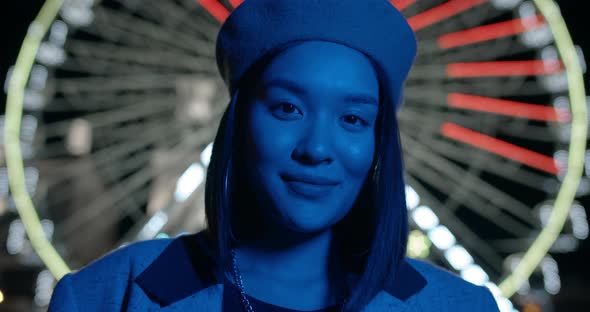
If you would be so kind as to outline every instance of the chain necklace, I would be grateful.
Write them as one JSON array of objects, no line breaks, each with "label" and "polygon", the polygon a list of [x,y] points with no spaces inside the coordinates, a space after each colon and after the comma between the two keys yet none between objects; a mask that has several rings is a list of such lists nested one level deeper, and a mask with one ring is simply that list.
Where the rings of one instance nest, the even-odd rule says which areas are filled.
[{"label": "chain necklace", "polygon": [[[250,302],[246,296],[246,294],[243,285],[242,277],[237,265],[236,256],[235,250],[232,247],[231,252],[233,271],[233,277],[238,287],[240,293],[241,301],[243,306],[247,312],[254,312],[254,311]],[[346,299],[345,298],[342,302],[341,310],[341,312],[343,308],[346,301]]]},{"label": "chain necklace", "polygon": [[254,311],[247,297],[246,296],[242,281],[242,277],[236,263],[236,257],[235,250],[231,249],[232,262],[234,279],[237,285],[239,290],[242,303],[247,312],[254,312]]}]

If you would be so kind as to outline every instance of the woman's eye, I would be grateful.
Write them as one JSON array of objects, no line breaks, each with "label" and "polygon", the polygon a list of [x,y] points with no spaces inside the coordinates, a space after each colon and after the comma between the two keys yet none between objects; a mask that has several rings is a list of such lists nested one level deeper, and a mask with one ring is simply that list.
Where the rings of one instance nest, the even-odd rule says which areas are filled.
[{"label": "woman's eye", "polygon": [[359,117],[355,115],[346,115],[344,118],[346,122],[356,126],[364,126],[368,124],[366,121]]},{"label": "woman's eye", "polygon": [[286,102],[283,102],[273,107],[273,111],[277,111],[279,114],[286,115],[292,115],[295,111],[299,111],[299,109],[294,105],[290,103]]}]

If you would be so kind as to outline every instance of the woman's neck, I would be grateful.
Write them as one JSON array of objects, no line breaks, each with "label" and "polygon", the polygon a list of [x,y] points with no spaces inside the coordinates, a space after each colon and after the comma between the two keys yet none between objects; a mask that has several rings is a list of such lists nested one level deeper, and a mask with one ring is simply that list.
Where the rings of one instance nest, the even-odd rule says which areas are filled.
[{"label": "woman's neck", "polygon": [[303,310],[316,309],[335,304],[345,297],[347,290],[345,279],[345,270],[342,262],[341,251],[333,236],[332,230],[327,230],[323,232],[298,237],[275,234],[263,240],[252,241],[242,244],[236,248],[236,258],[238,267],[241,273],[246,293],[258,299],[280,306]]},{"label": "woman's neck", "polygon": [[323,232],[297,237],[286,234],[290,237],[277,233],[266,236],[264,240],[258,240],[244,243],[236,249],[241,271],[254,271],[277,279],[286,280],[300,281],[317,279],[321,277],[327,278],[330,272],[340,268],[340,251],[333,237],[333,231],[329,229]]}]

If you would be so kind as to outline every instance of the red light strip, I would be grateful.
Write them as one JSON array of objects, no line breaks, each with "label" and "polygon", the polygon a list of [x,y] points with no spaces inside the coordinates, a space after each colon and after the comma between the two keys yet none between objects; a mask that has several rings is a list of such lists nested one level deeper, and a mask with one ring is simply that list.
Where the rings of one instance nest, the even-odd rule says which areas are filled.
[{"label": "red light strip", "polygon": [[498,155],[521,163],[529,166],[549,173],[554,175],[558,175],[558,169],[553,158],[536,152],[495,138],[452,123],[446,122],[441,127],[441,133],[448,137],[471,145]]},{"label": "red light strip", "polygon": [[395,7],[400,11],[404,10],[406,8],[415,2],[417,1],[415,0],[390,0],[391,4]]},{"label": "red light strip", "polygon": [[554,74],[563,72],[564,68],[560,60],[554,59],[552,60],[537,60],[515,61],[503,61],[481,62],[457,63],[448,64],[446,70],[448,77],[456,78],[463,77],[479,77],[502,76],[515,76],[538,75]]},{"label": "red light strip", "polygon": [[230,3],[233,7],[233,8],[237,8],[244,0],[231,0],[229,1]]},{"label": "red light strip", "polygon": [[451,0],[426,11],[416,15],[408,19],[408,22],[412,28],[416,31],[460,13],[487,1],[488,0]]},{"label": "red light strip", "polygon": [[221,23],[222,23],[226,20],[230,13],[223,5],[216,0],[198,0],[196,1],[202,5],[209,13]]},{"label": "red light strip", "polygon": [[554,122],[568,122],[570,118],[569,111],[558,112],[554,107],[543,105],[526,103],[487,97],[457,93],[450,93],[447,97],[447,102],[449,106],[453,107],[499,114],[509,116]]},{"label": "red light strip", "polygon": [[530,30],[542,27],[545,24],[542,15],[537,15],[524,18],[521,18],[473,28],[443,35],[437,40],[439,47],[444,49],[467,45],[473,43],[485,41],[518,34]]}]

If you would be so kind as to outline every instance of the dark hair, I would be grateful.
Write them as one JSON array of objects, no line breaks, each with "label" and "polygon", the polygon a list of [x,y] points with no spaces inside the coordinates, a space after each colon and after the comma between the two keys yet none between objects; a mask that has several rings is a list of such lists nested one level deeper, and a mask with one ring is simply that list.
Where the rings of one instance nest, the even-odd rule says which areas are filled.
[{"label": "dark hair", "polygon": [[[335,237],[339,240],[346,253],[353,272],[360,275],[357,283],[350,293],[351,295],[345,306],[345,311],[359,311],[382,289],[386,280],[393,277],[406,252],[408,229],[408,222],[405,195],[404,168],[399,129],[394,107],[391,102],[399,100],[400,96],[395,94],[393,99],[388,99],[389,93],[381,91],[379,113],[375,128],[375,157],[369,173],[354,205],[349,212],[334,228]],[[219,259],[220,270],[231,272],[231,263],[230,250],[237,240],[232,220],[240,211],[233,211],[237,198],[243,196],[239,187],[235,187],[240,170],[239,160],[233,156],[244,154],[236,152],[240,149],[241,132],[241,120],[236,116],[242,116],[243,107],[235,107],[249,97],[257,77],[270,60],[288,48],[301,42],[293,42],[268,54],[250,68],[240,81],[240,86],[222,117],[214,143],[205,186],[205,209],[207,224],[206,234],[215,248]],[[379,77],[380,90],[385,90],[380,67],[367,55]],[[240,222],[246,223],[255,221],[252,216],[240,215]]]}]

